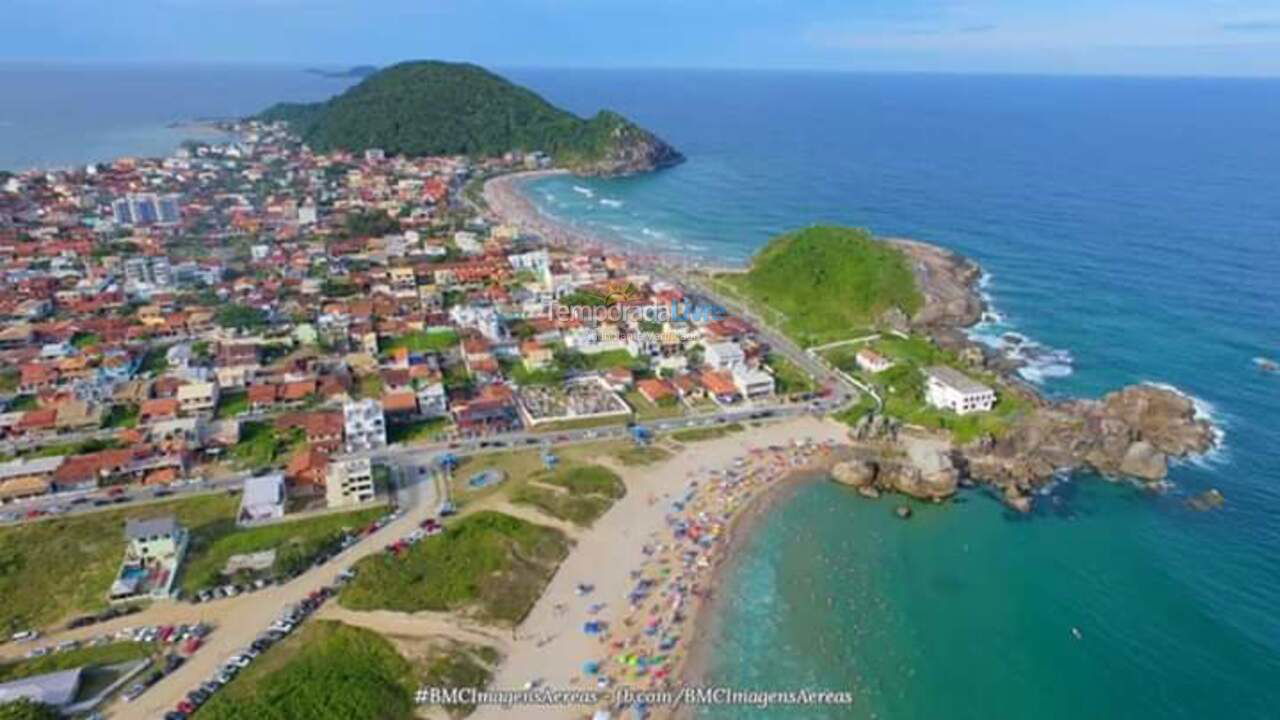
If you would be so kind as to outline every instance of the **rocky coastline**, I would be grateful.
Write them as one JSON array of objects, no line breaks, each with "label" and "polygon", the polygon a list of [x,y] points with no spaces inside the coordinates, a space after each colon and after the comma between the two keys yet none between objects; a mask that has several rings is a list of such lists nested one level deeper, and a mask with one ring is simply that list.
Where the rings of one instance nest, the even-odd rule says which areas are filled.
[{"label": "rocky coastline", "polygon": [[858,456],[836,466],[832,477],[867,494],[889,491],[929,500],[944,500],[965,484],[982,483],[996,490],[1013,509],[1031,511],[1035,491],[1066,473],[1089,470],[1109,477],[1126,477],[1156,488],[1166,480],[1171,461],[1208,453],[1219,443],[1219,430],[1199,412],[1193,399],[1173,388],[1149,384],[1127,386],[1097,399],[1049,400],[1015,374],[1022,363],[972,339],[967,331],[979,322],[988,308],[977,288],[983,272],[976,263],[953,252],[917,241],[892,239],[911,259],[914,274],[926,301],[911,318],[888,318],[886,323],[928,335],[938,345],[952,351],[971,368],[995,373],[1001,380],[1001,392],[1023,395],[1031,409],[999,437],[988,435],[965,444],[935,448],[926,453],[910,450],[924,438],[943,443],[944,436],[901,426],[896,420],[876,415],[866,416],[850,430],[859,449]]},{"label": "rocky coastline", "polygon": [[[1198,412],[1194,400],[1173,388],[1134,384],[1097,399],[1050,400],[1016,374],[1024,362],[970,338],[969,330],[979,323],[989,309],[978,287],[984,272],[976,262],[950,250],[916,240],[887,238],[907,255],[924,302],[911,317],[892,312],[882,319],[885,328],[925,334],[941,347],[952,351],[969,367],[998,375],[1002,393],[1018,393],[1031,409],[1000,437],[988,436],[957,446],[944,434],[908,427],[885,415],[866,415],[849,430],[853,450],[851,458],[835,466],[832,477],[870,496],[887,491],[938,502],[954,495],[961,486],[982,484],[992,487],[1015,510],[1031,511],[1036,490],[1073,471],[1091,471],[1112,477],[1127,477],[1158,488],[1165,479],[1172,461],[1206,453],[1217,446],[1219,431]],[[545,173],[526,173],[496,177],[485,184],[485,197],[495,215],[538,232],[557,245],[585,250],[603,248],[609,244],[538,213],[518,187],[522,182]],[[656,257],[640,258],[629,248],[614,248],[636,259],[652,261],[659,273],[664,261]]]}]

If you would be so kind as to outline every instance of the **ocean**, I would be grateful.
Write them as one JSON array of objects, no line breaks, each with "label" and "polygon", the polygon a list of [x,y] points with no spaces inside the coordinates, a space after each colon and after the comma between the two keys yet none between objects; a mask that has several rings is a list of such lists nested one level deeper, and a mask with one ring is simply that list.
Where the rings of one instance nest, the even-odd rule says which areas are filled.
[{"label": "ocean", "polygon": [[[847,223],[944,245],[981,261],[995,312],[978,332],[994,344],[1016,341],[1034,361],[1024,374],[1051,396],[1096,396],[1131,382],[1161,382],[1191,393],[1225,430],[1225,445],[1211,456],[1178,465],[1164,495],[1086,475],[1063,479],[1028,518],[1011,513],[980,490],[942,506],[919,506],[910,522],[891,516],[898,499],[866,500],[828,482],[807,483],[761,518],[719,587],[718,621],[710,635],[708,682],[741,687],[853,689],[854,708],[705,708],[703,718],[1273,717],[1280,701],[1280,427],[1280,376],[1260,372],[1254,361],[1280,352],[1280,81],[753,72],[514,70],[504,73],[583,115],[608,106],[655,130],[689,156],[687,164],[655,174],[616,180],[547,178],[528,190],[545,213],[626,242],[723,263],[740,262],[778,232],[816,222]],[[246,114],[277,100],[327,97],[345,84],[287,68],[65,68],[0,66],[7,101],[0,109],[0,168],[71,164],[165,150],[183,138],[167,124],[196,117]],[[1186,499],[1213,486],[1226,496],[1225,508],[1203,513],[1189,509]]]},{"label": "ocean", "polygon": [[4,91],[4,102],[0,104],[0,170],[14,171],[35,168],[63,168],[110,160],[125,155],[163,156],[187,139],[217,140],[225,138],[210,128],[190,124],[194,121],[245,116],[259,111],[278,101],[314,101],[342,91],[352,81],[321,77],[297,67],[237,65],[68,65],[0,62],[0,86]]},{"label": "ocean", "polygon": [[[919,506],[909,523],[892,517],[898,499],[866,500],[828,482],[807,485],[761,519],[718,590],[721,605],[711,640],[708,682],[741,687],[854,689],[857,703],[850,708],[707,708],[703,718],[1274,717],[1280,700],[1280,434],[1280,376],[1260,372],[1254,359],[1280,353],[1280,81],[739,72],[523,71],[512,75],[580,114],[611,106],[651,128],[688,155],[688,163],[664,172],[621,180],[545,179],[528,188],[543,212],[623,241],[725,263],[742,261],[778,232],[817,222],[847,223],[950,247],[981,262],[995,313],[977,332],[994,344],[1016,342],[1034,361],[1023,373],[1051,396],[1096,396],[1131,382],[1165,382],[1192,394],[1226,431],[1222,450],[1172,470],[1172,490],[1161,495],[1084,474],[1063,480],[1029,517],[1017,516],[980,490],[941,507]],[[1213,486],[1227,497],[1224,509],[1202,513],[1187,508],[1186,499]]]}]

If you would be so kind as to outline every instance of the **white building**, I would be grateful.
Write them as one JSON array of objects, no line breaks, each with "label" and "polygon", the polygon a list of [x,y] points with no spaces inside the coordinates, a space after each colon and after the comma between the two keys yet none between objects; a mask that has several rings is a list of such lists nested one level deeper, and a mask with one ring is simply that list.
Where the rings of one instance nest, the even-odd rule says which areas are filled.
[{"label": "white building", "polygon": [[874,374],[885,371],[895,365],[892,361],[874,350],[865,348],[858,351],[855,357],[857,365],[863,370]]},{"label": "white building", "polygon": [[707,343],[704,355],[705,363],[716,370],[728,370],[745,365],[745,355],[740,346],[731,342]]},{"label": "white building", "polygon": [[449,411],[447,394],[443,383],[436,382],[422,387],[417,394],[420,414],[428,418],[442,417],[447,416]]},{"label": "white building", "polygon": [[456,305],[450,308],[449,317],[458,327],[475,329],[491,342],[498,343],[507,339],[505,328],[498,313],[494,308],[487,306],[465,305]]},{"label": "white building", "polygon": [[335,460],[330,463],[326,476],[326,499],[328,507],[332,508],[354,505],[372,501],[376,494],[371,461],[367,458],[353,458],[355,459]]},{"label": "white building", "polygon": [[966,376],[953,368],[942,366],[933,366],[925,369],[927,383],[926,398],[929,404],[938,408],[951,410],[961,415],[991,410],[997,400],[993,389]]},{"label": "white building", "polygon": [[277,472],[266,475],[248,478],[244,484],[240,509],[237,518],[238,524],[249,524],[280,519],[285,516],[286,496],[285,481],[282,473]]},{"label": "white building", "polygon": [[344,421],[344,440],[347,453],[365,451],[385,447],[387,443],[385,421],[381,403],[375,399],[370,398],[362,400],[346,402],[343,407]]},{"label": "white building", "polygon": [[734,383],[740,394],[749,399],[756,399],[772,395],[775,388],[775,381],[773,375],[763,370],[756,368],[749,368],[745,366],[735,366],[732,371]]}]

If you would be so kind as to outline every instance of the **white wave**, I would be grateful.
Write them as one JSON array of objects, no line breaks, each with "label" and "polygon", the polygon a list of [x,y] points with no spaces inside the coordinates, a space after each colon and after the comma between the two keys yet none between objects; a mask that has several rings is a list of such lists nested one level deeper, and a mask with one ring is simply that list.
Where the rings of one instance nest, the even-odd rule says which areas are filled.
[{"label": "white wave", "polygon": [[978,279],[979,292],[986,308],[979,322],[968,330],[968,336],[1006,356],[1020,361],[1024,364],[1017,372],[1024,379],[1035,384],[1043,384],[1047,379],[1068,377],[1074,373],[1074,359],[1069,351],[1046,346],[1013,329],[1012,323],[994,306],[994,301],[989,291],[992,281],[992,275],[984,270]]},{"label": "white wave", "polygon": [[588,198],[594,198],[594,192],[590,189],[582,186],[574,185],[572,188],[574,191],[579,193]]},{"label": "white wave", "polygon": [[617,208],[622,207],[624,203],[619,200],[608,198],[601,198],[599,201],[600,204],[611,208]]}]

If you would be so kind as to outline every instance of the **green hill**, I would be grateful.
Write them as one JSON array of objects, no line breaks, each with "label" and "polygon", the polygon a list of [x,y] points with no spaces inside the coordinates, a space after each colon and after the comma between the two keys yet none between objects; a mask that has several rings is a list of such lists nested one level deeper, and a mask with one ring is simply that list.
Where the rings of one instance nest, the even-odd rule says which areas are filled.
[{"label": "green hill", "polygon": [[587,120],[554,106],[533,92],[475,65],[434,61],[403,62],[376,72],[339,95],[318,104],[280,103],[259,114],[259,120],[288,122],[307,144],[319,151],[382,149],[389,153],[414,156],[459,154],[491,157],[511,151],[542,151],[550,154],[558,165],[586,174],[621,174],[649,170],[681,162],[684,158],[667,143],[615,113],[603,110]]},{"label": "green hill", "polygon": [[747,274],[720,276],[719,281],[759,306],[763,305],[782,314],[766,313],[789,334],[803,342],[819,342],[847,338],[856,330],[874,325],[881,315],[892,308],[898,308],[910,317],[923,303],[908,260],[901,250],[875,238],[864,229],[829,226],[815,226],[776,237],[757,253]]}]

